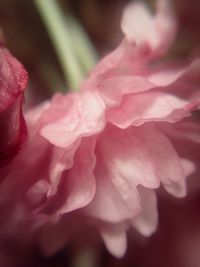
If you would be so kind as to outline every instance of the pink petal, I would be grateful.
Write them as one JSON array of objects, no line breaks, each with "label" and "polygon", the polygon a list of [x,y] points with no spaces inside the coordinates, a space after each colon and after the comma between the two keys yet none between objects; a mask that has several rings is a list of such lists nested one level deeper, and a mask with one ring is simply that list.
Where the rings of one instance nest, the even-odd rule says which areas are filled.
[{"label": "pink petal", "polygon": [[137,217],[133,219],[132,224],[143,236],[149,236],[153,234],[157,228],[158,220],[157,204],[155,192],[152,190],[147,189],[144,187],[139,187],[138,189],[140,194],[141,200],[141,212]]},{"label": "pink petal", "polygon": [[105,79],[98,83],[98,89],[101,96],[102,96],[108,107],[112,107],[114,105],[119,105],[124,95],[132,93],[136,94],[137,93],[143,92],[151,89],[156,86],[153,85],[155,84],[150,83],[145,77],[139,76],[117,76],[117,77]]},{"label": "pink petal", "polygon": [[164,54],[169,47],[174,38],[176,30],[176,25],[170,5],[167,0],[158,1],[157,13],[154,17],[147,8],[141,2],[129,4],[125,10],[121,24],[122,30],[125,34],[125,38],[117,49],[116,49],[102,60],[95,68],[92,72],[88,80],[83,84],[82,88],[85,89],[93,90],[97,82],[103,78],[101,77],[107,78],[117,74],[127,73],[135,69],[136,73],[139,69],[144,69],[144,65],[150,58]]},{"label": "pink petal", "polygon": [[[39,204],[37,209],[45,214],[55,213],[60,215],[83,207],[90,203],[95,193],[96,185],[93,171],[95,166],[96,159],[94,153],[95,141],[94,137],[89,139],[84,138],[77,148],[75,145],[74,150],[68,151],[63,151],[55,149],[51,151],[52,155],[50,157],[50,174],[43,166],[43,170],[39,164],[37,172],[39,181],[34,183],[35,178],[31,180],[32,184],[29,185],[29,189],[26,194],[26,199],[32,204]],[[41,184],[42,178],[45,178],[49,181]],[[23,176],[26,170],[22,170],[21,175]],[[40,199],[45,201],[39,202]],[[45,174],[42,173],[45,169]]]},{"label": "pink petal", "polygon": [[69,169],[72,168],[72,167],[74,163],[74,156],[77,150],[79,145],[80,145],[80,141],[75,141],[77,142],[74,142],[73,146],[68,149],[64,150],[63,148],[57,147],[53,147],[52,150],[52,159],[50,163],[49,173],[49,177],[51,184],[51,186],[48,192],[48,196],[51,196],[57,193],[58,187],[62,178],[62,175],[64,171]]},{"label": "pink petal", "polygon": [[183,166],[184,176],[187,178],[188,177],[195,172],[196,168],[195,165],[191,160],[185,159],[182,158],[181,160],[182,168]]},{"label": "pink petal", "polygon": [[[156,64],[156,66],[152,66],[147,70],[146,74],[146,78],[149,82],[154,84],[156,88],[157,87],[163,87],[168,86],[167,90],[171,89],[172,93],[175,86],[172,84],[178,81],[179,85],[181,80],[182,82],[182,88],[185,84],[189,86],[191,90],[195,91],[196,94],[197,90],[197,87],[196,89],[193,81],[196,80],[193,78],[188,81],[188,77],[189,77],[196,72],[197,66],[199,67],[200,63],[200,59],[195,59],[193,60],[189,60],[191,61],[185,63],[171,62],[162,64],[160,63]],[[183,87],[182,89],[181,87],[180,91],[184,91]],[[173,85],[172,89],[170,86],[170,85]],[[199,95],[198,94],[200,100],[200,93]]]},{"label": "pink petal", "polygon": [[86,208],[90,215],[109,222],[117,222],[128,218],[132,218],[136,213],[137,215],[140,208],[140,202],[138,193],[136,188],[139,183],[150,188],[155,188],[159,186],[159,181],[148,153],[143,145],[139,135],[138,136],[134,135],[134,130],[130,129],[125,131],[118,129],[115,127],[108,127],[107,131],[101,138],[98,144],[97,155],[98,160],[95,172],[97,187],[95,196],[91,204]]},{"label": "pink petal", "polygon": [[146,122],[151,121],[166,121],[175,122],[189,115],[190,113],[186,108],[188,102],[177,97],[169,94],[156,91],[152,91],[124,96],[123,100],[119,107],[113,108],[110,110],[107,116],[109,121],[114,124],[121,128],[126,128],[131,125],[135,125],[137,126],[141,125]]},{"label": "pink petal", "polygon": [[145,47],[149,47],[150,53],[159,55],[165,53],[171,44],[174,39],[176,31],[176,25],[172,11],[168,0],[159,0],[158,3],[157,12],[156,16],[153,16],[146,6],[140,2],[134,2],[128,5],[124,12],[122,21],[121,26],[124,33],[129,42],[134,43],[138,49],[148,49]]},{"label": "pink petal", "polygon": [[[45,124],[41,131],[41,135],[45,138],[51,143],[57,146],[62,147],[67,147],[77,140],[79,138],[84,136],[88,136],[96,133],[100,131],[104,125],[104,104],[100,97],[94,93],[84,92],[70,97],[64,97],[65,104],[57,102],[50,107],[46,112],[44,118]],[[55,119],[51,117],[53,113],[57,115],[54,115]]]},{"label": "pink petal", "polygon": [[124,226],[122,225],[113,225],[109,227],[109,225],[107,226],[101,227],[100,232],[101,232],[101,236],[109,252],[114,256],[118,258],[122,258],[124,255],[126,251],[127,247],[127,243],[126,230]]},{"label": "pink petal", "polygon": [[154,127],[150,125],[145,125],[137,129],[138,133],[143,141],[143,143],[148,152],[151,159],[155,167],[156,172],[164,186],[166,190],[175,195],[179,197],[185,196],[186,192],[185,176],[184,171],[181,160],[178,155],[176,151],[168,138]]},{"label": "pink petal", "polygon": [[154,85],[158,87],[163,86],[168,86],[173,83],[180,78],[185,74],[190,71],[190,70],[192,67],[194,62],[191,63],[186,65],[178,66],[174,66],[174,64],[169,64],[159,65],[155,68],[151,68],[150,72],[151,73],[147,74],[147,80],[154,84]]},{"label": "pink petal", "polygon": [[98,164],[95,171],[96,183],[96,190],[95,195],[92,201],[84,210],[85,213],[91,216],[107,222],[115,223],[123,221],[123,220],[132,218],[133,215],[138,213],[140,209],[139,196],[136,187],[130,186],[127,181],[122,178],[118,177],[114,180],[110,175],[105,168],[105,167],[100,164]]},{"label": "pink petal", "polygon": [[[94,174],[94,170],[96,159],[94,153],[94,149],[96,141],[90,138],[88,139],[84,138],[82,141],[75,155],[73,167],[70,170],[63,173],[62,178],[63,183],[62,186],[64,190],[63,196],[61,196],[64,200],[62,207],[58,209],[57,213],[60,214],[72,211],[76,209],[81,208],[89,204],[92,200],[94,196],[96,188],[96,184]],[[59,197],[59,191],[58,193],[58,199]]]}]

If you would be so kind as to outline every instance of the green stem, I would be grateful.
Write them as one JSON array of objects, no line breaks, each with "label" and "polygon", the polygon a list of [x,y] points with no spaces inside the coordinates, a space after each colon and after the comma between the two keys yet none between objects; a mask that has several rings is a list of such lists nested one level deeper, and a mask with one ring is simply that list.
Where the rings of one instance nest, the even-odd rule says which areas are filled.
[{"label": "green stem", "polygon": [[71,38],[70,31],[67,24],[61,9],[55,0],[34,0],[36,6],[46,26],[47,30],[55,48],[58,57],[65,77],[66,83],[70,84],[69,85],[71,90],[77,90],[83,77],[83,74],[77,61],[74,53],[73,46],[71,42]]},{"label": "green stem", "polygon": [[73,38],[74,50],[78,59],[79,59],[81,65],[86,73],[87,74],[95,65],[97,63],[98,57],[97,53],[92,44],[89,38],[85,32],[81,25],[78,21],[68,14],[66,17],[67,24],[71,27],[68,28],[70,29],[72,38]]}]

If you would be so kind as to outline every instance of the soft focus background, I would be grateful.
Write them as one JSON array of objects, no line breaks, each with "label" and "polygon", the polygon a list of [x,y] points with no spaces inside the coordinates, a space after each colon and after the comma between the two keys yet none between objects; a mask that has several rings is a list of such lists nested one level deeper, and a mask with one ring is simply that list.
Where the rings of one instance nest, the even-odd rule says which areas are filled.
[{"label": "soft focus background", "polygon": [[[1,42],[6,41],[8,47],[18,59],[20,59],[28,70],[30,77],[30,81],[29,85],[33,90],[36,103],[42,97],[47,98],[53,91],[65,88],[63,76],[59,63],[49,37],[42,20],[35,6],[34,1],[19,0],[0,0],[0,38]],[[61,0],[57,0],[62,8],[63,12],[73,14],[80,22],[89,36],[100,57],[116,47],[120,43],[122,36],[120,29],[120,19],[123,8],[130,0]],[[179,25],[179,32],[176,44],[175,44],[173,53],[176,55],[184,55],[194,47],[197,47],[200,41],[199,27],[200,23],[200,0],[174,0],[173,2]],[[146,0],[149,6],[155,6],[155,0]]]},{"label": "soft focus background", "polygon": [[[103,266],[108,267],[130,266],[141,267],[200,267],[200,261],[200,189],[197,181],[192,176],[189,181],[189,196],[183,200],[174,199],[165,193],[160,193],[158,201],[159,205],[160,222],[158,230],[151,238],[145,239],[135,232],[130,231],[128,251],[124,259],[119,260],[115,259],[107,253],[102,243],[96,240],[95,234],[88,228],[89,239],[84,237],[79,244],[71,243],[64,249],[57,254],[49,258],[44,256],[37,247],[29,249],[25,252],[20,250],[17,244],[5,244],[5,251],[0,252],[3,256],[8,247],[12,247],[14,252],[10,260],[10,266],[37,266],[60,267],[64,266],[81,267]],[[27,106],[32,106],[49,97],[56,91],[67,90],[61,68],[53,46],[43,23],[33,1],[21,0],[0,0],[0,43],[5,43],[12,52],[25,66],[30,75],[29,88],[26,101]],[[59,4],[65,14],[72,13],[85,29],[100,58],[118,45],[123,37],[120,31],[120,19],[122,11],[128,0],[59,0]],[[172,0],[177,17],[179,28],[177,39],[171,52],[171,56],[175,58],[184,56],[192,52],[197,54],[200,46],[200,0],[195,0]],[[153,8],[156,1],[146,0],[147,4]],[[2,262],[0,266],[4,267]]]}]

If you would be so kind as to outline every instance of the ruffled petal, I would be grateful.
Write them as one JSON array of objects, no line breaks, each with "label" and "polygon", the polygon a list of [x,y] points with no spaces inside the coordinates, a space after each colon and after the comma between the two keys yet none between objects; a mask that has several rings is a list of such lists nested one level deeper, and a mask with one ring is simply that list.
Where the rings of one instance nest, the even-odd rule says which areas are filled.
[{"label": "ruffled petal", "polygon": [[45,138],[51,143],[59,147],[68,147],[79,138],[85,136],[89,136],[98,132],[103,128],[104,124],[104,104],[98,94],[94,93],[83,92],[83,93],[71,95],[72,96],[63,96],[62,102],[64,102],[64,105],[61,105],[60,101],[60,97],[55,98],[52,105],[46,112],[43,116],[43,123],[44,125],[41,129],[40,134]]},{"label": "ruffled petal", "polygon": [[94,196],[96,188],[96,183],[94,174],[94,170],[96,159],[94,152],[95,144],[96,143],[95,139],[87,138],[89,139],[83,139],[78,149],[76,154],[75,154],[73,167],[68,171],[63,174],[62,178],[63,182],[62,185],[66,191],[63,196],[65,200],[61,208],[58,209],[57,213],[60,214],[68,212],[84,207],[89,204],[92,200]]},{"label": "ruffled petal", "polygon": [[139,195],[136,186],[130,186],[128,182],[120,176],[114,177],[110,177],[109,170],[106,170],[106,167],[98,162],[95,170],[96,184],[96,190],[95,195],[92,201],[84,210],[86,214],[101,220],[112,223],[117,223],[127,219],[131,219],[134,214],[138,214],[140,210],[140,206]]},{"label": "ruffled petal", "polygon": [[144,145],[142,144],[143,140],[141,140],[139,135],[134,135],[134,129],[130,129],[125,131],[119,129],[115,127],[108,127],[107,130],[98,142],[97,153],[97,159],[98,157],[97,165],[95,169],[95,174],[97,182],[97,187],[95,196],[91,204],[87,208],[87,212],[92,216],[111,222],[117,222],[129,218],[131,218],[137,214],[140,209],[140,201],[137,189],[138,184],[151,188],[157,188],[160,182],[154,169],[154,166]]},{"label": "ruffled petal", "polygon": [[132,125],[136,126],[140,126],[146,122],[155,121],[164,121],[175,122],[182,119],[187,116],[190,115],[190,111],[188,107],[188,102],[173,95],[158,91],[154,90],[154,91],[147,92],[135,94],[131,94],[123,97],[123,99],[120,105],[109,110],[107,117],[110,122],[115,125],[119,127],[124,129]]},{"label": "ruffled petal", "polygon": [[175,149],[170,141],[167,136],[166,136],[161,132],[151,125],[145,125],[137,129],[138,133],[142,139],[144,145],[148,152],[151,159],[154,164],[156,172],[164,186],[167,191],[174,195],[178,197],[182,197],[186,195],[186,191],[185,176],[184,171],[181,160]]}]

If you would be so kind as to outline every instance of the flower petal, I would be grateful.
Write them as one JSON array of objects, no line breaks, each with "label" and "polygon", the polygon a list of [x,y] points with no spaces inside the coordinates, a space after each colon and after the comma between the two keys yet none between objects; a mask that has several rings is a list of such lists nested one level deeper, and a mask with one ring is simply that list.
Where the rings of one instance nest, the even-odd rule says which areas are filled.
[{"label": "flower petal", "polygon": [[120,105],[109,110],[108,115],[108,120],[115,125],[121,128],[126,128],[132,125],[139,126],[146,122],[151,121],[166,121],[175,122],[182,119],[190,114],[190,112],[187,108],[188,102],[170,94],[160,92],[155,90],[153,91],[135,94],[131,94],[124,97]]},{"label": "flower petal", "polygon": [[[64,190],[62,198],[64,200],[62,205],[57,211],[58,214],[62,214],[68,212],[81,208],[89,204],[92,200],[94,196],[96,188],[96,184],[94,174],[94,169],[96,161],[95,154],[94,156],[95,139],[86,138],[82,140],[82,141],[75,155],[74,159],[74,163],[72,167],[69,171],[64,172],[62,176],[62,182],[63,180],[62,186]],[[58,191],[58,198],[60,197]]]},{"label": "flower petal", "polygon": [[83,136],[88,136],[96,133],[100,131],[104,125],[104,104],[100,97],[95,93],[83,92],[83,93],[71,95],[70,97],[67,96],[63,98],[64,105],[61,105],[60,101],[58,101],[60,98],[54,100],[53,105],[48,109],[43,117],[43,124],[45,121],[45,125],[42,128],[40,134],[45,138],[51,143],[59,147],[68,147],[79,138]]},{"label": "flower petal", "polygon": [[122,226],[124,225],[117,225],[113,226],[113,225],[111,226],[105,226],[100,228],[101,235],[104,242],[109,252],[114,256],[118,258],[122,258],[124,255],[126,251],[127,246],[127,242],[126,231],[125,227]]},{"label": "flower petal", "polygon": [[138,133],[137,134],[143,139],[143,144],[147,150],[155,167],[156,172],[164,186],[166,190],[178,197],[182,197],[185,196],[186,192],[185,176],[184,171],[181,160],[172,144],[168,138],[168,137],[151,125],[145,125],[137,129]]},{"label": "flower petal", "polygon": [[157,7],[157,12],[156,16],[153,16],[146,6],[140,2],[134,2],[128,5],[124,12],[121,25],[123,31],[125,35],[129,42],[135,43],[138,48],[138,50],[141,49],[148,45],[150,53],[160,55],[166,52],[169,47],[174,39],[176,31],[176,25],[172,10],[168,0],[159,0]]},{"label": "flower petal", "polygon": [[97,181],[97,187],[95,196],[91,204],[87,207],[87,211],[92,216],[94,216],[109,222],[118,222],[128,218],[130,219],[137,214],[140,209],[140,202],[138,192],[136,188],[138,184],[151,188],[157,188],[159,185],[159,181],[148,153],[144,145],[142,144],[143,140],[140,140],[140,136],[134,135],[134,129],[130,129],[125,131],[110,126],[98,142],[97,151],[98,162],[95,170],[95,174]]},{"label": "flower petal", "polygon": [[143,236],[149,236],[153,234],[157,228],[158,220],[157,204],[155,192],[152,190],[147,189],[144,187],[139,187],[138,189],[140,194],[141,200],[141,212],[138,216],[133,219],[132,224]]}]

